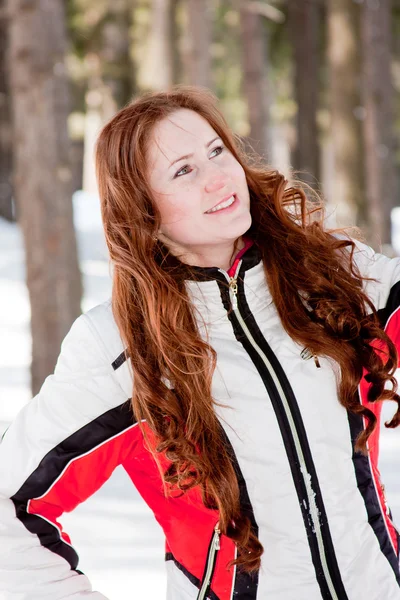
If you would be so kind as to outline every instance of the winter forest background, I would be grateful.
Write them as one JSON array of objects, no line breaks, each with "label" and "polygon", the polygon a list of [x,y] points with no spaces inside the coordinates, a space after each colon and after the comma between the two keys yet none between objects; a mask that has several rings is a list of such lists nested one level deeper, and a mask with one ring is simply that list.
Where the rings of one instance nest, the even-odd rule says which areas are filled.
[{"label": "winter forest background", "polygon": [[[369,244],[392,256],[400,253],[400,0],[0,0],[0,434],[53,370],[62,340],[76,316],[110,296],[110,271],[101,227],[93,161],[93,147],[99,129],[118,109],[143,90],[166,89],[175,82],[207,86],[214,91],[232,128],[254,149],[290,179],[294,170],[324,197],[330,225],[360,225]],[[94,587],[114,600],[128,597],[156,599],[164,596],[163,543],[160,529],[122,472],[117,471],[102,490],[62,521],[81,557],[80,568],[90,576]],[[383,431],[381,468],[395,519],[400,520],[400,482],[396,476],[400,465],[400,432]]]}]

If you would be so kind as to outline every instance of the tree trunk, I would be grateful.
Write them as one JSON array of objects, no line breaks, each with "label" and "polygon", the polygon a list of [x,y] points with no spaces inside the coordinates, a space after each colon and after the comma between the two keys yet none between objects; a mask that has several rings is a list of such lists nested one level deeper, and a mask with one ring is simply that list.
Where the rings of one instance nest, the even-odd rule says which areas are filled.
[{"label": "tree trunk", "polygon": [[62,341],[74,319],[80,314],[81,284],[73,223],[71,194],[70,143],[67,131],[68,101],[68,83],[64,59],[66,46],[63,0],[9,0],[10,18],[10,83],[14,112],[13,116],[15,172],[14,184],[18,218],[23,231],[26,256],[27,282],[31,305],[32,359],[32,390],[35,395],[46,376],[53,371]]},{"label": "tree trunk", "polygon": [[10,121],[11,115],[11,110],[9,93],[7,61],[6,55],[8,50],[8,21],[5,10],[5,0],[0,0],[0,216],[10,221],[15,221],[13,202],[12,177],[12,130]]},{"label": "tree trunk", "polygon": [[185,61],[186,78],[187,84],[211,87],[211,56],[210,49],[212,38],[212,25],[209,0],[187,0],[186,4],[187,16],[187,22],[185,46]]},{"label": "tree trunk", "polygon": [[295,95],[297,106],[296,125],[297,137],[293,150],[293,165],[296,170],[301,171],[297,176],[315,188],[319,189],[320,173],[320,157],[317,120],[318,98],[318,41],[320,5],[313,0],[288,0],[288,14],[290,37],[292,41],[294,67]]},{"label": "tree trunk", "polygon": [[108,9],[107,14],[107,18],[103,26],[101,41],[101,45],[99,52],[102,68],[102,78],[108,90],[113,107],[109,112],[113,114],[130,100],[135,90],[135,80],[133,66],[130,56],[130,29],[132,18],[133,3],[132,0],[113,0]]},{"label": "tree trunk", "polygon": [[181,10],[182,0],[170,0],[170,21],[169,30],[171,34],[171,39],[173,42],[171,45],[171,51],[172,61],[171,65],[172,79],[172,83],[175,84],[182,83],[184,79],[184,69],[181,58],[181,30],[178,22]]},{"label": "tree trunk", "polygon": [[333,145],[334,171],[331,199],[336,208],[336,218],[338,226],[357,225],[364,227],[366,223],[363,152],[361,92],[361,56],[359,40],[360,14],[360,5],[348,0],[328,0],[328,47],[327,51],[329,71],[330,89],[331,127],[330,133]]},{"label": "tree trunk", "polygon": [[[87,193],[98,194],[94,160],[94,146],[101,128],[116,112],[130,101],[136,91],[136,70],[131,55],[131,27],[133,20],[133,12],[137,3],[133,0],[115,0],[104,8],[104,14],[97,23],[96,34],[92,36],[86,51],[85,61],[87,69],[87,90],[85,96],[85,122],[82,155],[83,164],[82,175],[82,187]],[[90,13],[90,7],[85,10]]]},{"label": "tree trunk", "polygon": [[172,85],[173,79],[172,23],[171,14],[171,10],[175,7],[173,2],[171,6],[171,0],[151,0],[151,27],[148,45],[148,51],[140,71],[140,80],[142,88],[150,90],[163,90],[167,89]]},{"label": "tree trunk", "polygon": [[248,0],[242,0],[240,4],[240,19],[242,46],[243,90],[247,101],[250,130],[247,140],[252,148],[258,153],[265,157],[270,150],[268,142],[269,120],[268,109],[269,105],[267,77],[268,61],[266,32],[263,26],[261,15],[249,9]]},{"label": "tree trunk", "polygon": [[365,112],[364,124],[366,193],[369,221],[369,240],[376,248],[381,244],[391,244],[391,211],[395,204],[394,142],[393,135],[393,86],[391,76],[391,0],[364,0],[361,9],[361,24],[363,59],[363,96]]}]

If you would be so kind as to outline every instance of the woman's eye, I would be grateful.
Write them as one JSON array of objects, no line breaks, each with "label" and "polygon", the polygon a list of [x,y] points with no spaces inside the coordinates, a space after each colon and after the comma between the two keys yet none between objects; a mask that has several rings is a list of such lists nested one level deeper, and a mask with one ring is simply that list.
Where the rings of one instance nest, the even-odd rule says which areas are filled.
[{"label": "woman's eye", "polygon": [[217,155],[221,154],[224,148],[223,146],[219,146],[215,148],[214,148],[212,152],[210,153],[212,154],[217,151],[218,151],[218,154]]},{"label": "woman's eye", "polygon": [[[184,172],[186,171],[185,170],[191,169],[189,165],[186,165],[180,169],[175,175],[175,178],[179,177],[183,175],[188,174],[189,171]],[[216,152],[217,152],[216,156],[220,155],[224,149],[224,147],[222,146],[217,146],[217,147],[213,149],[210,156],[211,156]]]},{"label": "woman's eye", "polygon": [[175,175],[175,177],[179,177],[179,176],[187,174],[184,172],[186,168],[187,169],[191,168],[189,166],[189,165],[186,165],[180,169]]}]

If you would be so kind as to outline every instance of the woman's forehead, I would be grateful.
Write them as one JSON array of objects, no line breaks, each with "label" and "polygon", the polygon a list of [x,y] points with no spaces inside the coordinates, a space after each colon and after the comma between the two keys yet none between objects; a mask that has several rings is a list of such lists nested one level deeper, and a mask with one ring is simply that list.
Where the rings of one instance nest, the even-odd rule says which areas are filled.
[{"label": "woman's forehead", "polygon": [[149,144],[149,159],[164,164],[169,164],[184,154],[194,152],[198,146],[206,143],[217,135],[207,120],[195,112],[187,109],[181,109],[163,119],[155,125]]}]

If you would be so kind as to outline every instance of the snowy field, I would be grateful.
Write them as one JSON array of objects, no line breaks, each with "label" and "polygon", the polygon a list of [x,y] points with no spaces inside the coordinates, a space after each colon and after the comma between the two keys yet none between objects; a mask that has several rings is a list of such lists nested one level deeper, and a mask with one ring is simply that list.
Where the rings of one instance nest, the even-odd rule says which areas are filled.
[{"label": "snowy field", "polygon": [[[135,490],[122,469],[118,469],[100,491],[72,513],[63,517],[63,524],[80,556],[79,568],[87,574],[92,581],[93,589],[102,592],[111,600],[124,600],[128,598],[158,600],[165,597],[164,548],[163,535],[152,514]],[[20,231],[16,224],[10,224],[0,219],[0,436],[17,412],[30,399],[29,384],[30,345],[29,316],[29,303],[24,278],[24,255]],[[84,293],[83,310],[85,311],[109,297],[111,286],[106,248],[103,239],[98,204],[96,198],[77,193],[74,198],[75,220],[78,238],[81,269],[84,275]],[[381,449],[381,472],[395,520],[400,523],[400,430],[383,430]],[[388,402],[385,411],[386,419],[391,413],[393,407]]]}]

